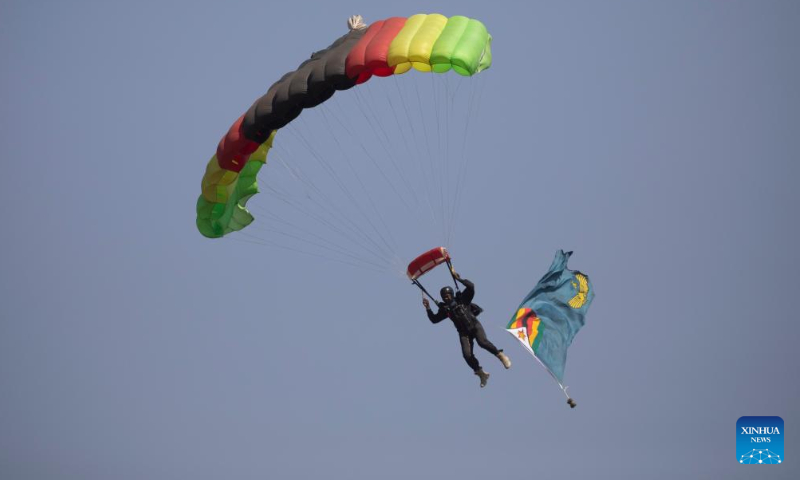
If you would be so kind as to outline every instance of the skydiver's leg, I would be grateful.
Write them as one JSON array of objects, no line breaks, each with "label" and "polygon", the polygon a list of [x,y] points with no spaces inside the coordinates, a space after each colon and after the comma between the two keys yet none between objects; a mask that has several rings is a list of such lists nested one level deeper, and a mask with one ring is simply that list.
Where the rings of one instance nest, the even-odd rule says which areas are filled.
[{"label": "skydiver's leg", "polygon": [[478,359],[474,356],[473,351],[473,340],[470,336],[466,335],[460,335],[460,342],[463,356],[466,362],[475,372],[481,369]]},{"label": "skydiver's leg", "polygon": [[483,328],[481,323],[478,320],[475,324],[474,329],[475,338],[480,346],[484,349],[495,355],[508,370],[511,366],[511,360],[504,354],[502,349],[497,349],[488,339]]},{"label": "skydiver's leg", "polygon": [[503,351],[496,348],[488,339],[480,321],[476,321],[474,326],[475,332],[475,338],[479,346],[484,349],[488,351],[494,355],[496,355]]},{"label": "skydiver's leg", "polygon": [[473,336],[465,334],[460,336],[460,341],[464,358],[469,366],[473,369],[474,374],[480,378],[480,384],[481,388],[485,387],[490,375],[482,370],[477,359],[473,353]]}]

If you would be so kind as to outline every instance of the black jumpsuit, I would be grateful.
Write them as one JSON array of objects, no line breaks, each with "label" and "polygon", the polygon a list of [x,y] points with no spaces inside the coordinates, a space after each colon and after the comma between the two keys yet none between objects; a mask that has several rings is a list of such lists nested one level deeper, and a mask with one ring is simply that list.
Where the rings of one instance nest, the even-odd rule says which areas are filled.
[{"label": "black jumpsuit", "polygon": [[473,341],[477,341],[479,346],[495,355],[502,351],[497,349],[488,339],[480,322],[470,308],[475,292],[473,283],[465,279],[458,279],[465,287],[463,294],[452,300],[450,304],[439,303],[439,310],[434,314],[430,308],[427,309],[428,318],[434,325],[446,318],[450,318],[458,331],[463,357],[469,366],[476,372],[482,368],[473,353]]}]

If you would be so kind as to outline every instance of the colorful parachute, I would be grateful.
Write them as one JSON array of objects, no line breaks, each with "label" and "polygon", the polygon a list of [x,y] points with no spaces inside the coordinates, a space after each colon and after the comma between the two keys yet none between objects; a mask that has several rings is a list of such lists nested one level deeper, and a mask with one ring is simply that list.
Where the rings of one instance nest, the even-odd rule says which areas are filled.
[{"label": "colorful parachute", "polygon": [[405,73],[413,68],[420,71],[442,73],[452,70],[464,76],[471,76],[491,67],[491,36],[480,21],[461,16],[447,17],[437,14],[419,14],[408,18],[396,17],[378,21],[367,27],[358,15],[349,19],[350,32],[336,40],[326,49],[316,52],[295,70],[284,75],[234,123],[219,143],[216,154],[209,161],[202,182],[202,192],[197,203],[197,228],[206,237],[216,238],[245,227],[254,220],[246,206],[248,199],[258,191],[256,177],[272,145],[276,131],[290,123],[306,108],[317,106],[328,99],[338,90],[347,90],[376,76],[386,76]]},{"label": "colorful parachute", "polygon": [[566,392],[563,382],[567,351],[578,331],[585,324],[585,316],[594,297],[594,291],[588,276],[580,272],[567,269],[567,262],[572,253],[559,250],[556,255],[547,273],[542,277],[534,288],[522,301],[506,328],[547,370],[551,374],[567,397],[569,405],[574,409],[575,403]]}]

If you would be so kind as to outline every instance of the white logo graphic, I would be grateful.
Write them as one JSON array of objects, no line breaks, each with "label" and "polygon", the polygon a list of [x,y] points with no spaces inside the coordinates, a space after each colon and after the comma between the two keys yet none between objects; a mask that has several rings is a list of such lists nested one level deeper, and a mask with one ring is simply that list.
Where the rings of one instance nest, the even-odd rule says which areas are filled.
[{"label": "white logo graphic", "polygon": [[741,456],[739,462],[742,464],[780,464],[782,461],[779,455],[767,449],[755,449]]}]

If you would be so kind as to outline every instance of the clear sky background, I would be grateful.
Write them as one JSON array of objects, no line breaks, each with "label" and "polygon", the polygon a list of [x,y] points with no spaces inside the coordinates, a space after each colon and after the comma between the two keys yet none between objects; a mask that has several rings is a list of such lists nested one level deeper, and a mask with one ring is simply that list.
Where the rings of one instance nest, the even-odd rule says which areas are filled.
[{"label": "clear sky background", "polygon": [[[0,477],[17,479],[202,479],[615,478],[798,478],[800,405],[797,303],[800,124],[800,3],[792,1],[426,2],[400,2],[0,2],[0,200],[5,207],[0,242]],[[509,372],[483,350],[476,353],[493,377],[483,390],[462,360],[452,324],[429,325],[415,288],[399,275],[374,272],[305,253],[299,242],[283,241],[295,250],[231,239],[208,240],[196,232],[194,210],[204,166],[231,123],[278,78],[346,31],[345,18],[357,12],[368,21],[423,12],[480,18],[494,36],[492,68],[478,77],[480,108],[471,116],[465,149],[469,165],[450,247],[458,270],[475,283],[489,337],[513,358]],[[590,274],[598,295],[570,351],[565,380],[579,406],[572,411],[548,375],[502,329],[519,302],[544,273],[558,248],[576,251],[569,266]],[[735,463],[735,421],[745,415],[779,415],[785,420],[785,464],[758,468]],[[358,100],[393,98],[393,79],[378,79],[332,98],[355,131],[373,138],[372,123],[347,110]],[[402,261],[442,241],[428,229],[397,228],[416,216],[385,210]],[[313,168],[314,164],[293,135],[277,136],[276,158]],[[335,163],[330,140],[316,139],[320,112],[309,111],[295,129]],[[413,73],[396,83],[425,86],[436,92],[428,77]],[[254,213],[276,204],[266,192],[252,200]],[[363,170],[368,185],[381,185],[378,173]],[[386,108],[375,108],[387,125],[394,121]],[[352,219],[360,214],[344,204],[339,211]],[[443,274],[428,281],[437,291]],[[253,227],[271,224],[262,214]]]}]

